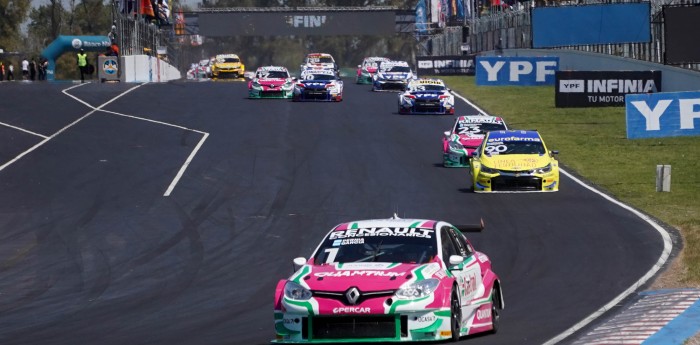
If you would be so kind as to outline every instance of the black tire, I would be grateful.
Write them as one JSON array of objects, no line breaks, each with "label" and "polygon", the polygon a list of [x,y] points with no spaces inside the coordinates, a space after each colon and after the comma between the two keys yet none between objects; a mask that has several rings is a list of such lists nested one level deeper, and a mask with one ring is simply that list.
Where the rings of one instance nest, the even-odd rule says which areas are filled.
[{"label": "black tire", "polygon": [[461,307],[457,293],[455,288],[452,293],[451,302],[451,339],[454,343],[460,339],[461,319]]},{"label": "black tire", "polygon": [[499,310],[500,302],[500,295],[495,287],[492,291],[492,304],[491,311],[492,321],[492,325],[493,329],[492,329],[491,333],[497,333],[499,329],[500,323],[500,308]]}]

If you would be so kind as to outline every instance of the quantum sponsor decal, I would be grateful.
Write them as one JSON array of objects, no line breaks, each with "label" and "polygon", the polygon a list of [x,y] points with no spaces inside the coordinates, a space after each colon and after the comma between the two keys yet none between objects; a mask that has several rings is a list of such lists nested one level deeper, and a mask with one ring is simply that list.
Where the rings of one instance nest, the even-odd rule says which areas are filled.
[{"label": "quantum sponsor decal", "polygon": [[350,245],[355,244],[364,244],[364,238],[352,238],[350,239],[342,239],[334,240],[333,245],[334,246]]},{"label": "quantum sponsor decal", "polygon": [[335,314],[364,313],[370,313],[371,311],[372,310],[368,307],[335,307],[337,308],[333,308],[333,313]]},{"label": "quantum sponsor decal", "polygon": [[398,277],[403,276],[407,273],[403,272],[372,271],[366,270],[361,270],[353,271],[347,270],[349,271],[325,272],[319,272],[314,274],[314,276],[319,277]]},{"label": "quantum sponsor decal", "polygon": [[661,71],[558,71],[555,75],[555,107],[586,107],[609,106],[621,106],[625,104],[625,96],[629,94],[646,93],[653,93],[661,91]]},{"label": "quantum sponsor decal", "polygon": [[434,231],[429,229],[415,228],[401,227],[391,228],[385,227],[381,228],[375,227],[373,228],[347,229],[335,231],[331,233],[329,238],[330,240],[357,237],[389,236],[417,237],[426,238],[432,238],[432,234]]},{"label": "quantum sponsor decal", "polygon": [[492,315],[491,313],[491,309],[489,308],[487,309],[481,309],[477,310],[476,316],[477,320],[479,320],[490,319]]},{"label": "quantum sponsor decal", "polygon": [[555,80],[554,76],[559,66],[559,57],[515,57],[493,56],[480,56],[476,58],[476,85],[492,86],[511,85],[520,86],[553,85]]},{"label": "quantum sponsor decal", "polygon": [[684,136],[700,136],[700,91],[686,92],[643,94],[627,95],[626,100],[626,115],[627,135],[628,139],[661,137]]}]

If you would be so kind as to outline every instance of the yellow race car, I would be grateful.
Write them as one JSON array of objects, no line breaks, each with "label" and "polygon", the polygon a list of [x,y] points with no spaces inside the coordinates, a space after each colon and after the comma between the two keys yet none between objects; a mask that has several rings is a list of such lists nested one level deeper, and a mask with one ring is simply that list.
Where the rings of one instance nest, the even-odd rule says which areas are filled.
[{"label": "yellow race car", "polygon": [[559,191],[559,171],[558,162],[555,156],[558,152],[548,150],[539,132],[532,130],[501,130],[488,132],[481,145],[472,153],[471,162],[471,171],[473,190],[477,192],[541,191]]},{"label": "yellow race car", "polygon": [[211,69],[212,79],[223,78],[233,78],[237,79],[243,77],[245,70],[245,66],[241,61],[238,55],[234,54],[218,54],[215,58],[212,64]]}]

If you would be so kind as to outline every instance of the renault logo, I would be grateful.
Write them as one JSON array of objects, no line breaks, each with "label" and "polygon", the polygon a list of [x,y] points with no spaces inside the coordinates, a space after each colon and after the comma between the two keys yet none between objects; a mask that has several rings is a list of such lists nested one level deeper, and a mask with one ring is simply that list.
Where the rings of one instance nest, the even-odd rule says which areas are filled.
[{"label": "renault logo", "polygon": [[351,287],[351,288],[347,290],[345,294],[346,298],[350,305],[355,305],[360,297],[360,291],[355,287]]}]

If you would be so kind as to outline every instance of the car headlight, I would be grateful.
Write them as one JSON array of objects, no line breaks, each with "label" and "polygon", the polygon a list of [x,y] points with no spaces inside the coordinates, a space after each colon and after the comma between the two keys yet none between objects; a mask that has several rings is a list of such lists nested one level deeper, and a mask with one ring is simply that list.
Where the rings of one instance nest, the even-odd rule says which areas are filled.
[{"label": "car headlight", "polygon": [[460,152],[464,150],[464,146],[460,143],[456,141],[450,141],[448,144],[450,150]]},{"label": "car headlight", "polygon": [[297,283],[291,281],[287,281],[284,288],[284,293],[286,297],[295,300],[308,300],[312,297],[312,293],[307,289]]},{"label": "car headlight", "polygon": [[437,288],[439,284],[439,279],[430,278],[432,279],[427,279],[405,284],[400,288],[396,291],[395,296],[399,299],[415,299],[424,297],[428,296],[434,292]]},{"label": "car headlight", "polygon": [[482,164],[480,170],[480,171],[484,173],[495,174],[499,172],[497,169],[494,169],[486,166]]},{"label": "car headlight", "polygon": [[535,169],[532,170],[531,173],[544,174],[552,171],[552,168],[551,163],[543,167]]}]

